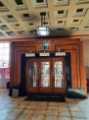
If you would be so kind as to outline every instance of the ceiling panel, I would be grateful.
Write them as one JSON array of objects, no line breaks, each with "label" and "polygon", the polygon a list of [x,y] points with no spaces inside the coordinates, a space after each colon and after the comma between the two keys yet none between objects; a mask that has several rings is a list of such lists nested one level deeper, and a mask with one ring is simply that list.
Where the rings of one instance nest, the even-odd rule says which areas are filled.
[{"label": "ceiling panel", "polygon": [[76,3],[79,4],[85,4],[89,3],[89,0],[76,0]]},{"label": "ceiling panel", "polygon": [[47,6],[47,0],[32,0],[32,6],[35,7],[43,7]]},{"label": "ceiling panel", "polygon": [[29,36],[34,32],[32,31],[36,31],[37,27],[41,25],[41,14],[42,12],[46,14],[45,19],[45,25],[51,27],[49,28],[53,30],[60,29],[60,28],[72,31],[72,35],[82,34],[87,34],[89,31],[89,0],[0,0],[0,36],[8,36],[25,35]]},{"label": "ceiling panel", "polygon": [[69,4],[69,0],[53,0],[54,5],[58,5],[56,6],[61,5],[68,5]]}]

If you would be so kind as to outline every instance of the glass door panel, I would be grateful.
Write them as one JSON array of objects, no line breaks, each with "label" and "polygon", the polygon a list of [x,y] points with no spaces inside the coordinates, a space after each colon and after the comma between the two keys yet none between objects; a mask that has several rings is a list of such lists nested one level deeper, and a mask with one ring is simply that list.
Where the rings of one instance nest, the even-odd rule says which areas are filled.
[{"label": "glass door panel", "polygon": [[64,58],[46,58],[44,59],[42,58],[38,60],[36,59],[32,59],[28,61],[27,66],[27,88],[30,92],[37,93],[58,93],[65,92],[66,88],[65,90],[66,86],[65,79],[65,69]]},{"label": "glass door panel", "polygon": [[54,78],[55,82],[54,83],[56,88],[62,88],[63,86],[62,87],[63,83],[62,84],[63,80],[63,62],[61,61],[55,61],[54,64]]},{"label": "glass door panel", "polygon": [[32,87],[37,87],[38,83],[37,84],[38,76],[38,72],[37,63],[35,62],[33,62],[29,64],[28,72],[29,76],[29,85]]},{"label": "glass door panel", "polygon": [[49,87],[50,85],[50,62],[41,62],[41,87]]}]

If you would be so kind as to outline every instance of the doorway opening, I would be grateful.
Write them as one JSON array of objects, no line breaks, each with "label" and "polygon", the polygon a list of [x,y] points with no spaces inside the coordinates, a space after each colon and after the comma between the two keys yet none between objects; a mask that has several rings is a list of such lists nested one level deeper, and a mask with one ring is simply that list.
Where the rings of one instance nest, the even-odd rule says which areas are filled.
[{"label": "doorway opening", "polygon": [[10,43],[8,42],[1,42],[0,45],[0,89],[6,89],[7,88],[9,84],[8,84],[10,80],[10,66],[9,62],[10,58]]}]

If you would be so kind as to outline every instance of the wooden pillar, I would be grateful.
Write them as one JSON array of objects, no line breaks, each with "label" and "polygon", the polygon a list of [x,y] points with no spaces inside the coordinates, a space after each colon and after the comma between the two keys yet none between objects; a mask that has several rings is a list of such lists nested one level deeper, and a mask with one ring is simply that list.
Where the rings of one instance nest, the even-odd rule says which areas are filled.
[{"label": "wooden pillar", "polygon": [[72,72],[71,70],[72,74],[72,88],[75,89],[80,89],[80,75],[79,62],[79,53],[78,49],[75,49],[71,51],[71,66]]},{"label": "wooden pillar", "polygon": [[81,41],[80,46],[80,76],[81,84],[80,82],[81,90],[85,92],[86,95],[87,93],[87,84],[85,70],[84,64],[84,60],[83,56],[84,58],[83,53],[83,43]]}]

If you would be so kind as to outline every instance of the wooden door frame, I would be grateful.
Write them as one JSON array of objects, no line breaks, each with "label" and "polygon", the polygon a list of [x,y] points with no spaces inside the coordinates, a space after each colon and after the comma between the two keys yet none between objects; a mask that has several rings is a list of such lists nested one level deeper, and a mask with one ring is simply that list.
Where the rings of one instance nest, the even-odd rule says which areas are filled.
[{"label": "wooden door frame", "polygon": [[40,86],[40,93],[51,93],[52,92],[52,88],[51,85],[52,81],[51,80],[52,80],[51,75],[51,69],[52,65],[51,64],[51,59],[53,58],[49,57],[41,57],[40,59],[39,57],[40,70],[40,84],[41,82],[41,62],[49,62],[50,63],[50,81],[49,79],[50,83],[50,86],[48,87],[41,87],[41,83]]},{"label": "wooden door frame", "polygon": [[[53,61],[52,65],[55,65],[54,64],[54,62],[59,61],[62,61],[63,63],[63,75],[64,87],[60,88],[57,88],[53,87],[53,91],[52,89],[53,93],[57,94],[55,93],[61,93],[66,94],[67,91],[66,86],[67,82],[66,79],[66,75],[65,66],[66,68],[65,63],[65,56],[57,56],[59,57],[54,57],[52,63]],[[55,77],[53,74],[53,82],[52,83],[56,84],[54,83],[55,81]],[[51,69],[53,70],[55,69]],[[53,72],[54,75],[54,71]],[[54,66],[53,66],[53,67],[54,67]]]},{"label": "wooden door frame", "polygon": [[[34,63],[36,61],[38,63],[38,60],[35,58],[31,58],[27,61],[26,66],[26,81],[29,79],[28,71],[29,67],[29,64]],[[28,87],[27,81],[26,83],[26,87],[27,91],[34,93],[39,93],[39,89],[37,87],[33,87],[29,85]],[[39,76],[37,79],[37,84],[39,84]],[[38,66],[38,64],[36,65]],[[35,61],[35,59],[36,59],[36,60]],[[38,72],[38,74],[39,74],[39,73]],[[39,87],[39,86],[38,85],[38,87]]]},{"label": "wooden door frame", "polygon": [[[32,64],[35,62],[37,63],[37,66],[39,66],[38,75],[39,76],[37,82],[38,80],[38,86],[36,87],[32,87],[29,85],[30,86],[27,85],[26,89],[27,87],[27,92],[29,89],[29,92],[36,93],[61,93],[61,92],[65,94],[66,92],[66,82],[65,75],[64,66],[65,68],[64,63],[64,58],[65,60],[64,56],[59,57],[61,56],[57,57],[50,57],[36,58],[29,58],[29,59],[26,64],[26,77],[27,81],[29,78],[28,74],[28,71],[29,67],[28,69],[29,64],[33,63]],[[64,79],[65,87],[61,88],[54,88],[53,85],[55,79],[52,74],[54,72],[53,69],[54,65],[53,67],[55,61],[63,61],[63,73],[64,77],[65,81]],[[46,61],[50,63],[50,86],[48,87],[41,87],[41,62],[46,62]]]}]

